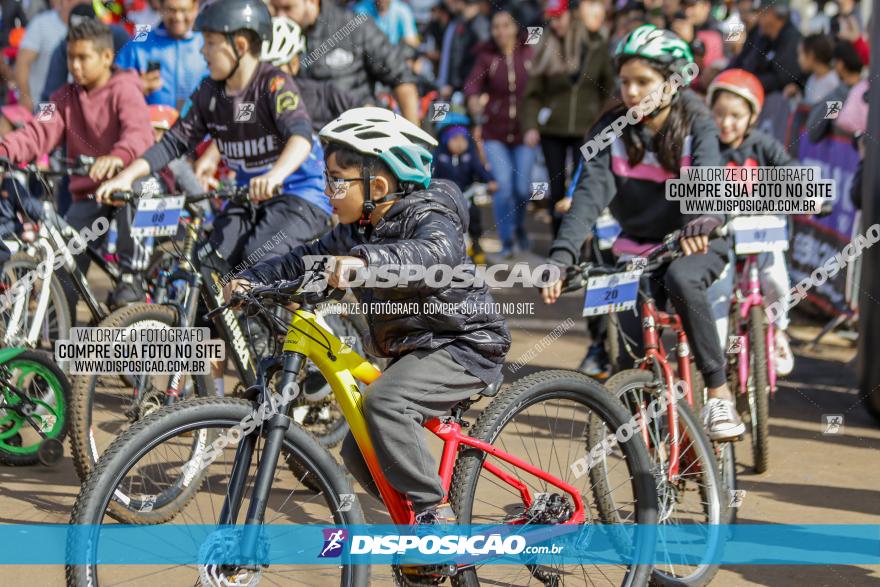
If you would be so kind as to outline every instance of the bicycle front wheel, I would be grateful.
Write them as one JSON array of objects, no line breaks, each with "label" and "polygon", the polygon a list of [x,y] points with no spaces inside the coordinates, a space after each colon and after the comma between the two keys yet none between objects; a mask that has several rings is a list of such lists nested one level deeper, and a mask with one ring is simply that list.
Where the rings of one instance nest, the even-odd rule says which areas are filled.
[{"label": "bicycle front wheel", "polygon": [[[169,374],[141,375],[126,375],[133,383],[125,384],[119,375],[82,374],[75,377],[73,386],[71,435],[73,460],[79,478],[84,482],[100,457],[114,439],[130,425],[165,405],[169,399],[166,391],[174,375]],[[147,329],[162,329],[178,326],[176,310],[172,307],[155,304],[132,304],[114,312],[99,325],[103,327]],[[183,374],[179,383],[180,397],[174,400],[209,396],[214,385],[208,375]]]},{"label": "bicycle front wheel", "polygon": [[[163,409],[131,427],[112,444],[81,491],[73,508],[71,524],[103,526],[115,524],[108,509],[115,504],[143,517],[144,523],[153,524],[149,517],[149,508],[169,493],[177,494],[180,480],[191,477],[195,467],[203,467],[200,483],[189,483],[194,488],[173,517],[163,516],[162,524],[187,524],[195,528],[217,525],[228,493],[237,442],[220,447],[215,443],[210,457],[189,451],[193,438],[242,438],[240,434],[229,434],[253,413],[255,405],[247,401],[225,398],[211,398],[183,402]],[[266,507],[265,524],[315,524],[333,526],[364,523],[363,512],[346,475],[328,452],[322,448],[301,428],[292,425],[285,433],[279,462],[273,477]],[[332,564],[315,566],[275,564],[247,570],[230,566],[189,564],[139,565],[135,562],[130,565],[68,564],[66,570],[68,587],[106,587],[116,585],[250,585],[264,582],[269,585],[367,585],[370,566]],[[68,543],[68,558],[82,564],[105,541],[115,540],[112,534],[106,538],[101,535],[90,539],[75,533]],[[250,496],[254,486],[257,462],[254,458],[246,477],[244,496]],[[206,542],[198,541],[200,557],[204,549],[223,547],[222,541],[212,545],[216,532]],[[265,439],[256,429],[254,456],[263,454]],[[246,498],[241,505],[237,522],[241,523],[247,508]],[[119,494],[139,497],[127,503],[119,502]],[[290,461],[296,461],[299,478],[291,473]],[[306,478],[318,492],[307,489],[302,481]]]},{"label": "bicycle front wheel", "polygon": [[[633,369],[621,372],[609,379],[605,385],[609,393],[621,401],[630,415],[641,414],[652,463],[651,468],[659,503],[659,523],[670,526],[686,526],[702,537],[701,543],[685,545],[693,552],[694,547],[705,553],[697,565],[681,551],[681,542],[657,545],[658,562],[651,579],[651,585],[695,587],[708,584],[718,571],[718,565],[710,562],[720,550],[720,537],[716,526],[722,523],[726,510],[725,493],[712,446],[701,425],[684,401],[677,402],[679,463],[677,475],[670,475],[673,436],[670,432],[666,409],[658,410],[654,402],[665,394],[665,386],[649,371]],[[603,498],[598,500],[601,519],[607,523],[617,523],[619,507],[609,490],[615,486],[606,465],[591,468],[590,475]],[[593,430],[592,443],[602,441],[598,431]]]},{"label": "bicycle front wheel", "polygon": [[[590,524],[599,523],[590,479],[576,463],[590,453],[589,431],[596,426],[615,431],[629,420],[629,415],[592,379],[579,373],[567,371],[544,371],[520,380],[501,393],[477,419],[471,434],[577,488],[585,508],[582,532]],[[520,530],[524,524],[566,524],[574,509],[571,495],[543,479],[478,450],[461,448],[450,487],[450,499],[461,524],[517,524]],[[518,566],[488,564],[460,571],[453,581],[459,586],[557,584],[643,586],[650,573],[651,565],[588,563],[569,564],[548,559]],[[651,525],[657,522],[657,499],[647,451],[637,437],[615,447],[608,456],[609,470],[615,481],[611,490],[620,505],[615,523]],[[654,540],[646,540],[643,533],[631,533],[628,543],[614,545],[637,557],[650,556]],[[485,463],[491,463],[526,487],[535,499],[532,504],[526,504],[520,491],[485,468]]]},{"label": "bicycle front wheel", "polygon": [[747,383],[751,436],[755,473],[763,473],[767,470],[769,461],[769,396],[770,392],[766,338],[767,328],[764,309],[758,305],[750,308],[748,321],[749,341],[749,379]]}]

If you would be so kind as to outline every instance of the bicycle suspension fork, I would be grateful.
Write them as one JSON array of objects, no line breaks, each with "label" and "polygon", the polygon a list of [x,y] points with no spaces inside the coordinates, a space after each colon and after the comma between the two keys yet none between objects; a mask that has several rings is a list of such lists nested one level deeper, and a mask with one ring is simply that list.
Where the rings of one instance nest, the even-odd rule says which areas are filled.
[{"label": "bicycle suspension fork", "polygon": [[[246,559],[253,560],[256,554],[260,527],[263,523],[269,494],[281,453],[284,436],[292,421],[287,415],[290,400],[296,397],[288,391],[296,388],[296,379],[305,359],[300,353],[283,353],[280,358],[282,366],[280,381],[283,399],[280,404],[275,406],[275,411],[262,426],[262,433],[267,438],[258,465],[250,502],[245,520],[245,527],[241,551]],[[251,434],[241,439],[237,448],[226,501],[221,514],[220,524],[234,524],[237,519],[244,494],[244,489],[257,440],[256,434]],[[262,403],[271,401],[265,369],[261,369],[258,385],[262,390],[259,398]]]}]

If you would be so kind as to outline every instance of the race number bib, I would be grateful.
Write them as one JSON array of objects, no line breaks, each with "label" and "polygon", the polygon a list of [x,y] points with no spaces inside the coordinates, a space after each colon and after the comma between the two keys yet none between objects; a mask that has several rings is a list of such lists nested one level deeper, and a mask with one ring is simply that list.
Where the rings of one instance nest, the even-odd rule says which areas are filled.
[{"label": "race number bib", "polygon": [[151,198],[139,200],[135,217],[132,223],[131,232],[132,236],[172,236],[176,234],[180,217],[182,213],[184,204],[184,196],[165,198]]},{"label": "race number bib", "polygon": [[740,255],[747,255],[787,250],[789,245],[786,219],[774,216],[742,216],[732,219],[731,224],[735,241],[735,254]]},{"label": "race number bib", "polygon": [[583,316],[593,316],[622,311],[634,308],[637,300],[639,279],[642,271],[629,271],[615,274],[593,277],[588,279],[583,311]]}]

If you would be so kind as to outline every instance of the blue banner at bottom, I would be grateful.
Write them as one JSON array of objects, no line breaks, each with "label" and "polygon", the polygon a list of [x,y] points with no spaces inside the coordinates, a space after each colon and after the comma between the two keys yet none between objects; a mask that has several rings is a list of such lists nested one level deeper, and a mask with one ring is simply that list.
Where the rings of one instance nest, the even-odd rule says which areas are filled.
[{"label": "blue banner at bottom", "polygon": [[405,527],[390,525],[267,525],[258,527],[169,524],[150,526],[111,525],[103,526],[39,525],[0,525],[0,564],[186,565],[211,563],[292,565],[393,564],[443,561],[458,564],[589,564],[593,565],[652,564],[675,560],[681,564],[810,565],[817,564],[880,565],[880,525],[781,525],[661,526],[611,525],[549,526],[531,525],[427,526]]}]

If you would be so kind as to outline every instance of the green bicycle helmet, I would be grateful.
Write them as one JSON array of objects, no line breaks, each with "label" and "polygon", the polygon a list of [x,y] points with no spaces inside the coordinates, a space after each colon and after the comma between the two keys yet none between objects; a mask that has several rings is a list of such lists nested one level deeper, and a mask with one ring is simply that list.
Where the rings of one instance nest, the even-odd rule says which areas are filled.
[{"label": "green bicycle helmet", "polygon": [[659,28],[652,24],[645,24],[635,29],[618,44],[614,55],[616,69],[619,71],[624,62],[632,58],[639,57],[659,64],[669,72],[681,73],[687,66],[694,63],[694,57],[691,49],[688,44],[676,34],[668,30]]}]

